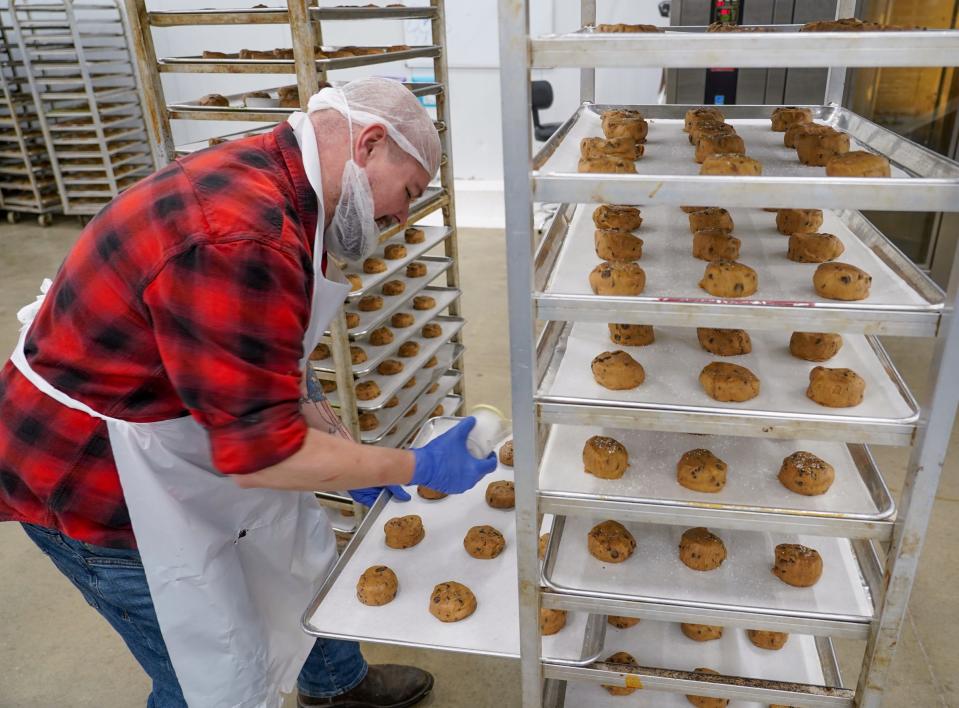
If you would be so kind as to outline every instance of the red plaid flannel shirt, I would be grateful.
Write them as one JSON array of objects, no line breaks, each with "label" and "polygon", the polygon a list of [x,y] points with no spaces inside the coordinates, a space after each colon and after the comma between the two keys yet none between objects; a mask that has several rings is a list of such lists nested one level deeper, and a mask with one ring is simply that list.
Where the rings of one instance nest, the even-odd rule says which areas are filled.
[{"label": "red plaid flannel shirt", "polygon": [[[25,354],[33,369],[55,387],[107,416],[135,422],[152,422],[191,414],[209,432],[214,464],[224,474],[249,473],[278,463],[300,449],[307,429],[299,409],[302,341],[309,317],[313,277],[311,252],[317,217],[317,200],[303,170],[299,147],[290,126],[284,122],[272,132],[207,149],[171,164],[119,196],[90,222],[63,263],[28,336]],[[0,374],[0,519],[28,522],[60,530],[72,538],[107,547],[136,547],[104,422],[58,404],[38,390],[8,361]]]}]

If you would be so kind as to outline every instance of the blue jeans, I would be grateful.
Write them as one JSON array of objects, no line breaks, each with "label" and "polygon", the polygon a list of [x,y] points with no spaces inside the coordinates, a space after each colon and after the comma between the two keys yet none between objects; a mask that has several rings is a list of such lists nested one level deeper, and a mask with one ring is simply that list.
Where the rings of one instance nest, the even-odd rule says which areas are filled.
[{"label": "blue jeans", "polygon": [[[139,554],[136,550],[105,548],[74,540],[54,530],[30,524],[22,524],[26,533],[77,588],[87,602],[103,616],[120,635],[133,655],[152,680],[152,692],[147,701],[148,708],[183,708],[186,704],[161,634]],[[310,697],[330,697],[349,691],[365,678],[368,667],[355,642],[318,639],[298,678],[298,691]]]}]

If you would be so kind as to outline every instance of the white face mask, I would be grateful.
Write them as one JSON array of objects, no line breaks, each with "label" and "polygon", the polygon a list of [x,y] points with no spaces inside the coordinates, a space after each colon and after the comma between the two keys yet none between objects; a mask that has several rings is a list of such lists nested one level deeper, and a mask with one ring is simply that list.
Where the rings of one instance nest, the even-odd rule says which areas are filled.
[{"label": "white face mask", "polygon": [[326,247],[338,259],[350,261],[362,261],[374,252],[378,244],[379,229],[374,218],[374,205],[372,192],[366,172],[351,158],[344,167],[341,183],[341,193],[330,225],[327,229]]}]

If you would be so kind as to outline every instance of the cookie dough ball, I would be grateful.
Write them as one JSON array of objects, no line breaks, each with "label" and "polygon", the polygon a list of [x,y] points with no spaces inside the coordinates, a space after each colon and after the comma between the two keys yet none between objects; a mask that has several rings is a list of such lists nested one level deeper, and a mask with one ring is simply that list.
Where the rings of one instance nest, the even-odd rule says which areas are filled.
[{"label": "cookie dough ball", "polygon": [[335,381],[329,380],[321,380],[320,382],[322,391],[326,394],[336,391],[337,385]]},{"label": "cookie dough ball", "polygon": [[596,230],[594,234],[594,242],[596,255],[607,261],[632,261],[639,260],[642,256],[643,240],[629,232],[612,230]]},{"label": "cookie dough ball", "polygon": [[443,405],[439,403],[431,412],[429,417],[439,417],[445,415],[445,409]]},{"label": "cookie dough ball", "polygon": [[605,173],[636,174],[635,165],[633,161],[610,155],[592,158],[580,158],[578,165],[578,171],[581,173]]},{"label": "cookie dough ball", "polygon": [[696,232],[711,229],[724,231],[730,234],[734,229],[734,223],[731,216],[727,210],[719,207],[710,207],[692,212],[688,215],[690,232],[695,234]]},{"label": "cookie dough ball", "polygon": [[420,484],[417,488],[417,494],[422,498],[428,500],[439,500],[447,497],[447,494],[427,487]]},{"label": "cookie dough ball", "polygon": [[467,533],[463,542],[466,552],[475,559],[494,559],[504,550],[506,543],[502,533],[493,527],[488,525],[472,526]]},{"label": "cookie dough ball", "polygon": [[638,295],[642,293],[645,286],[645,273],[640,266],[632,262],[606,261],[595,267],[589,276],[590,285],[594,293],[600,295],[617,295],[621,296]]},{"label": "cookie dough ball", "polygon": [[825,132],[818,131],[813,133],[806,133],[799,136],[796,140],[796,148],[799,159],[803,164],[811,166],[824,166],[833,158],[848,152],[850,145],[849,136],[845,133],[837,131]]},{"label": "cookie dough ball", "polygon": [[653,327],[648,325],[620,324],[610,323],[608,326],[611,341],[616,344],[627,346],[646,346],[652,344],[655,340]]},{"label": "cookie dough ball", "polygon": [[726,558],[726,549],[721,539],[702,526],[686,530],[683,534],[679,546],[679,552],[680,560],[689,568],[699,571],[709,571],[718,568]]},{"label": "cookie dough ball", "polygon": [[735,329],[697,328],[697,335],[700,345],[709,353],[719,356],[737,356],[751,353],[751,338],[746,330]]},{"label": "cookie dough ball", "polygon": [[745,155],[746,151],[744,140],[738,135],[731,134],[706,133],[702,132],[696,145],[695,162],[702,164],[709,156],[721,154],[738,154]]},{"label": "cookie dough ball", "polygon": [[364,273],[371,274],[375,274],[385,272],[388,268],[382,259],[374,257],[369,258],[365,259],[362,266]]},{"label": "cookie dough ball", "polygon": [[399,401],[398,397],[394,395],[384,404],[384,408],[393,408],[399,405]]},{"label": "cookie dough ball", "polygon": [[355,390],[357,399],[364,401],[372,400],[380,396],[381,392],[379,387],[375,381],[364,381],[356,384]]},{"label": "cookie dough ball", "polygon": [[394,336],[392,331],[387,327],[380,327],[371,331],[369,338],[370,345],[381,346],[389,344],[394,341]]},{"label": "cookie dough ball", "polygon": [[642,223],[641,211],[637,208],[628,206],[606,204],[602,204],[593,211],[593,222],[597,229],[631,231],[638,229]]},{"label": "cookie dough ball", "polygon": [[815,233],[823,224],[823,212],[818,209],[781,209],[777,211],[776,223],[777,229],[781,234],[790,235],[797,233]]},{"label": "cookie dough ball", "polygon": [[347,329],[353,329],[360,325],[360,316],[356,313],[349,312],[345,314],[345,321]]},{"label": "cookie dough ball", "polygon": [[882,156],[863,151],[851,151],[832,157],[825,165],[827,176],[836,177],[870,177],[874,178],[891,177],[891,168],[888,159]]},{"label": "cookie dough ball", "polygon": [[701,139],[705,137],[712,138],[737,135],[735,128],[731,125],[717,121],[705,121],[691,127],[688,134],[689,141],[691,145],[697,146]]},{"label": "cookie dough ball", "polygon": [[356,590],[357,597],[360,602],[369,606],[379,606],[387,604],[394,599],[398,589],[398,580],[393,570],[383,565],[369,567],[360,577],[357,583]]},{"label": "cookie dough ball", "polygon": [[856,373],[850,369],[844,368],[829,368],[818,366],[810,371],[808,388],[806,393],[807,397],[823,406],[835,408],[852,407],[858,405],[862,402],[865,389],[865,381]]},{"label": "cookie dough ball", "polygon": [[405,412],[403,417],[410,417],[414,415],[418,412],[418,404],[414,404]]},{"label": "cookie dough ball", "polygon": [[601,117],[602,130],[607,139],[626,137],[631,139],[640,144],[645,142],[648,134],[648,124],[640,112],[632,110],[620,109],[604,111]]},{"label": "cookie dough ball", "polygon": [[412,227],[405,229],[404,239],[407,244],[418,244],[425,241],[425,233],[422,228]]},{"label": "cookie dough ball", "polygon": [[364,412],[359,414],[358,419],[360,430],[366,432],[376,429],[379,425],[379,421],[374,412]]},{"label": "cookie dough ball", "polygon": [[438,359],[436,355],[429,357],[429,359],[421,366],[425,369],[431,368],[437,365]]},{"label": "cookie dough ball", "polygon": [[803,135],[815,133],[831,133],[835,131],[829,126],[808,122],[810,123],[796,123],[786,130],[784,134],[784,146],[790,148],[795,148],[797,140]]},{"label": "cookie dough ball", "polygon": [[513,509],[515,505],[515,493],[514,484],[512,481],[501,480],[492,482],[488,485],[485,496],[488,506],[495,509]]},{"label": "cookie dough ball", "polygon": [[724,122],[725,116],[719,108],[712,106],[706,107],[696,108],[687,110],[684,123],[684,131],[689,133],[691,126],[707,121]]},{"label": "cookie dough ball", "polygon": [[414,316],[408,313],[401,313],[394,313],[391,318],[391,326],[398,328],[405,328],[414,324],[415,320]]},{"label": "cookie dough ball", "polygon": [[549,543],[550,533],[544,533],[539,537],[538,546],[538,557],[542,560],[545,556],[546,551],[548,543]]},{"label": "cookie dough ball", "polygon": [[421,336],[424,338],[435,338],[441,336],[443,332],[442,327],[436,323],[428,323],[421,328]]},{"label": "cookie dough ball", "polygon": [[381,289],[382,294],[388,296],[396,296],[405,292],[406,287],[404,282],[400,280],[392,280],[385,283],[384,284]]},{"label": "cookie dough ball", "polygon": [[604,352],[593,359],[591,367],[595,381],[605,388],[612,390],[627,390],[636,388],[645,381],[645,372],[642,366],[626,352],[618,350],[613,352]]},{"label": "cookie dough ball", "polygon": [[404,363],[393,359],[386,359],[377,366],[377,373],[381,375],[388,376],[399,374],[404,370]]},{"label": "cookie dough ball", "polygon": [[378,295],[369,295],[360,298],[357,304],[357,310],[364,312],[370,312],[380,310],[383,306],[383,298]]},{"label": "cookie dough ball", "polygon": [[711,207],[695,206],[680,206],[680,208],[684,213],[689,214],[694,212],[701,211]]},{"label": "cookie dough ball", "polygon": [[408,515],[400,517],[393,517],[384,524],[385,542],[388,547],[396,549],[405,549],[417,545],[425,536],[425,530],[423,526],[421,517],[417,515]]},{"label": "cookie dough ball", "polygon": [[565,627],[567,619],[567,615],[566,611],[546,608],[540,608],[540,631],[542,636],[548,636],[555,635]]},{"label": "cookie dough ball", "polygon": [[850,264],[831,262],[820,265],[814,274],[813,279],[814,288],[819,295],[827,299],[847,301],[854,301],[866,299],[869,295],[872,279],[868,273]]},{"label": "cookie dough ball", "polygon": [[416,261],[407,264],[405,272],[406,277],[413,278],[417,278],[426,276],[428,271],[427,265],[424,263]]},{"label": "cookie dough ball", "polygon": [[793,332],[790,339],[789,349],[793,356],[800,359],[813,362],[824,362],[835,356],[841,350],[843,343],[842,335],[835,333]]},{"label": "cookie dough ball", "polygon": [[414,341],[408,341],[401,344],[397,351],[398,356],[405,358],[410,358],[416,356],[419,352],[420,348],[418,343]]},{"label": "cookie dough ball", "polygon": [[432,615],[443,622],[454,622],[463,620],[473,614],[477,605],[476,597],[468,587],[455,581],[446,581],[435,586],[430,597],[429,610]]},{"label": "cookie dough ball", "polygon": [[698,259],[708,261],[723,259],[736,261],[740,254],[741,241],[724,230],[714,229],[708,229],[695,232],[693,236],[692,255]]},{"label": "cookie dough ball", "polygon": [[717,640],[723,637],[723,627],[702,624],[686,623],[681,623],[681,631],[686,637],[695,641],[702,642]]},{"label": "cookie dough ball", "polygon": [[797,587],[810,587],[816,584],[821,576],[823,568],[822,558],[816,550],[799,544],[780,544],[775,547],[775,561],[772,570],[773,574],[786,584]]},{"label": "cookie dough ball", "polygon": [[350,273],[345,276],[350,286],[350,293],[360,289],[362,286],[362,280],[359,275]]},{"label": "cookie dough ball", "polygon": [[[626,652],[618,652],[604,659],[608,663],[623,664],[632,667],[638,667],[639,665],[635,658]],[[611,695],[618,696],[625,696],[633,693],[639,688],[634,688],[623,686],[615,686],[602,684],[602,685]]]},{"label": "cookie dough ball", "polygon": [[771,117],[771,129],[775,132],[784,132],[795,124],[808,123],[812,121],[812,112],[810,108],[788,107],[781,107],[774,110]]},{"label": "cookie dough ball", "polygon": [[688,451],[682,455],[676,466],[677,481],[681,486],[697,492],[716,493],[722,490],[725,486],[728,468],[727,464],[708,450],[699,448]]},{"label": "cookie dough ball", "polygon": [[409,389],[415,386],[416,384],[416,377],[414,376],[409,379],[402,387],[404,389]]},{"label": "cookie dough ball", "polygon": [[606,479],[618,479],[623,476],[628,466],[628,452],[623,444],[611,437],[597,435],[589,438],[586,442],[582,454],[585,471],[599,478]]},{"label": "cookie dough ball", "polygon": [[[713,697],[706,697],[686,694],[687,701],[698,708],[726,708],[729,703],[729,699]],[[708,668],[700,667],[693,670],[696,672],[717,675],[720,673]]]},{"label": "cookie dough ball", "polygon": [[756,397],[760,392],[760,380],[748,368],[733,364],[718,362],[713,362],[706,366],[700,374],[699,380],[706,393],[715,400],[722,402],[744,402]]},{"label": "cookie dough ball", "polygon": [[788,633],[770,631],[746,629],[748,639],[758,648],[769,650],[781,650],[785,645],[789,637]]},{"label": "cookie dough ball", "polygon": [[354,365],[360,364],[366,362],[368,358],[364,350],[358,346],[351,346],[349,347],[351,358],[351,363]]},{"label": "cookie dough ball", "polygon": [[728,298],[740,298],[750,296],[758,290],[758,275],[752,268],[736,261],[720,259],[708,264],[699,285],[704,290],[717,297]]},{"label": "cookie dough ball", "polygon": [[514,444],[512,439],[510,439],[501,446],[498,453],[498,458],[500,463],[506,466],[512,467],[514,459]]},{"label": "cookie dough ball", "polygon": [[384,255],[387,260],[397,260],[406,257],[407,250],[404,244],[388,244],[384,250]]},{"label": "cookie dough ball", "polygon": [[825,233],[794,233],[789,238],[787,258],[793,261],[803,263],[821,263],[833,260],[841,255],[845,250],[842,241],[834,235]]},{"label": "cookie dough ball", "polygon": [[588,549],[591,555],[601,561],[612,563],[621,563],[628,559],[636,549],[636,541],[629,531],[620,523],[612,520],[607,520],[596,525],[588,532]]},{"label": "cookie dough ball", "polygon": [[592,137],[582,139],[580,145],[581,157],[587,159],[600,158],[608,155],[634,161],[640,159],[644,153],[644,144],[636,142],[632,137],[620,137],[608,139]]},{"label": "cookie dough ball", "polygon": [[608,615],[607,618],[608,624],[618,629],[628,629],[640,623],[640,618]]},{"label": "cookie dough ball", "polygon": [[741,154],[715,154],[707,157],[703,162],[700,169],[700,175],[726,175],[749,176],[762,176],[762,165],[759,161]]},{"label": "cookie dough ball", "polygon": [[412,301],[413,309],[419,311],[429,310],[435,308],[436,302],[432,296],[422,295],[414,297]]},{"label": "cookie dough ball", "polygon": [[322,361],[328,359],[331,355],[331,351],[328,345],[324,343],[320,343],[314,348],[309,357],[310,361]]},{"label": "cookie dough ball", "polygon": [[229,99],[222,95],[213,93],[215,94],[209,94],[204,96],[197,101],[198,105],[203,106],[209,106],[226,107],[230,106]]}]

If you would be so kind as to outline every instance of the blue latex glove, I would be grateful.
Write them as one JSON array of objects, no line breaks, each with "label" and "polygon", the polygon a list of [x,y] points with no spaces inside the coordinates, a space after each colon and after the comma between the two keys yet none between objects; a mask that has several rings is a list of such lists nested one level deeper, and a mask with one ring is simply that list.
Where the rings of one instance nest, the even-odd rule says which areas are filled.
[{"label": "blue latex glove", "polygon": [[382,491],[386,488],[397,501],[404,502],[408,501],[412,498],[400,485],[390,485],[385,487],[372,487],[349,490],[348,493],[355,501],[368,507],[372,507]]},{"label": "blue latex glove", "polygon": [[484,459],[477,459],[467,450],[466,443],[469,434],[476,422],[475,417],[469,416],[442,435],[434,439],[423,447],[412,449],[415,456],[415,466],[411,484],[422,485],[434,490],[448,494],[462,493],[472,488],[486,475],[493,471],[497,465],[495,451]]}]

